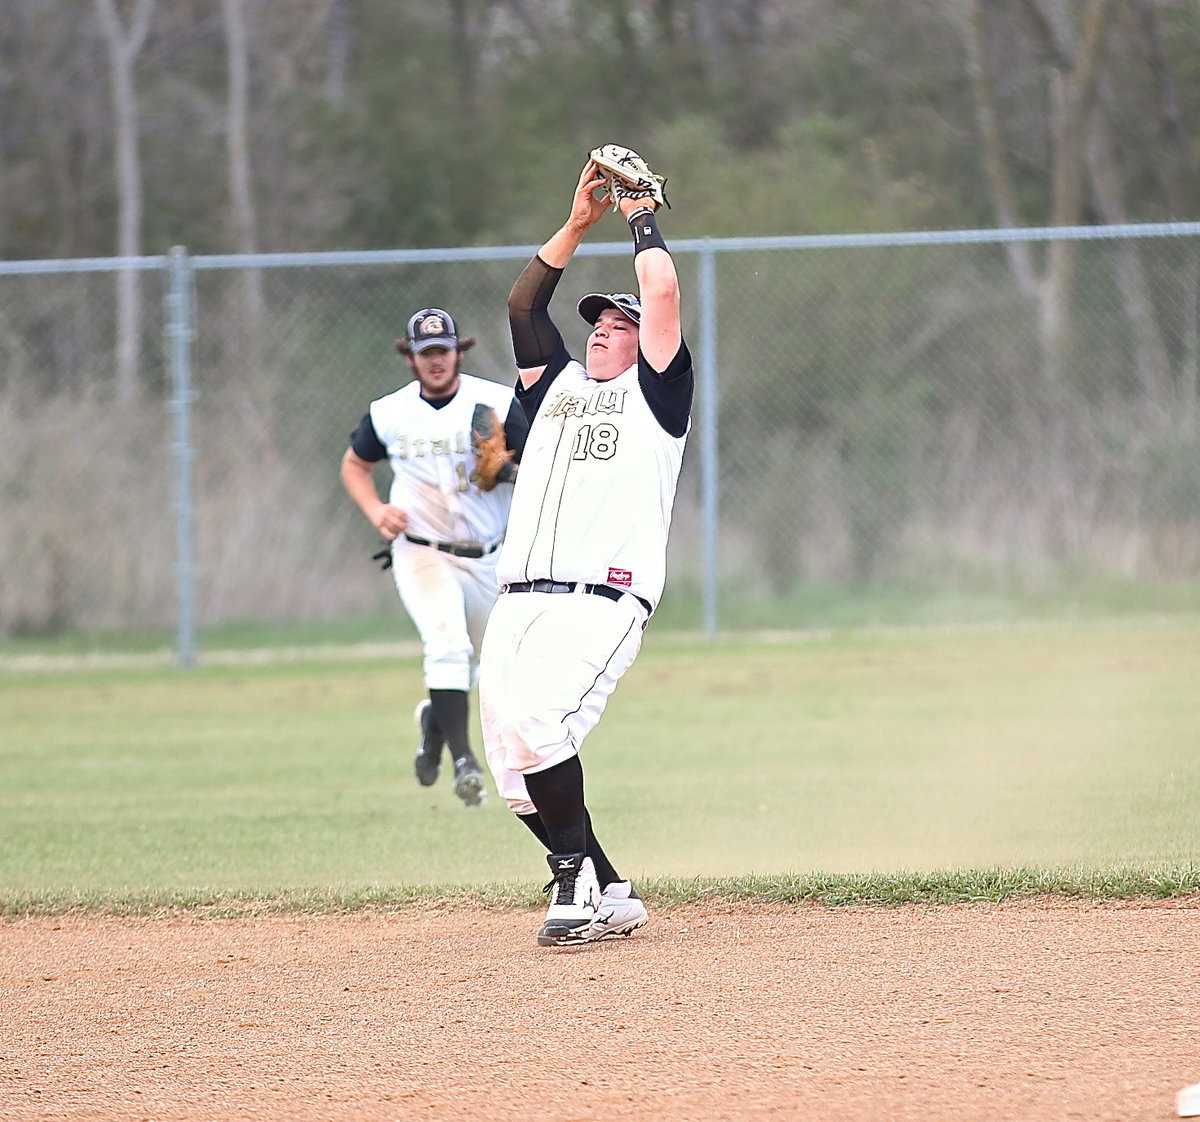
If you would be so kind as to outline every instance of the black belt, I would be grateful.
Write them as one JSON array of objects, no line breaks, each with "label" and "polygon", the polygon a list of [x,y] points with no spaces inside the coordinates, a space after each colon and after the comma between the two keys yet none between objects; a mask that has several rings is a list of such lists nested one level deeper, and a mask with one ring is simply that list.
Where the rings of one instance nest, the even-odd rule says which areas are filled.
[{"label": "black belt", "polygon": [[437,543],[421,538],[405,534],[406,540],[414,544],[430,547],[457,557],[477,559],[489,555],[498,548],[499,542],[486,548],[481,545],[456,545],[444,543]]},{"label": "black belt", "polygon": [[[617,602],[627,593],[610,585],[573,582],[561,582],[543,579],[533,581],[512,583],[502,586],[502,592],[513,592],[572,593],[577,591],[601,596]],[[649,602],[636,594],[630,593],[646,610],[647,614],[651,614],[653,609]]]}]

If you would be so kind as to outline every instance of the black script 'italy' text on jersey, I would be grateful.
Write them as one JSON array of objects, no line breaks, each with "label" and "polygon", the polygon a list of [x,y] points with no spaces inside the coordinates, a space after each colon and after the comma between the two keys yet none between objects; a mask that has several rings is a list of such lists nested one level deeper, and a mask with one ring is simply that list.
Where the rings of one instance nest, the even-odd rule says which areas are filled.
[{"label": "black script 'italy' text on jersey", "polygon": [[437,409],[420,395],[420,385],[415,379],[394,392],[371,402],[368,414],[350,440],[353,450],[371,463],[387,456],[394,473],[388,502],[408,512],[407,533],[437,542],[471,541],[488,545],[499,541],[504,533],[513,486],[502,483],[490,492],[481,491],[470,479],[476,462],[471,436],[472,417],[476,403],[490,405],[503,421],[513,400],[512,388],[462,372],[454,398]]},{"label": "black script 'italy' text on jersey", "polygon": [[613,585],[634,593],[656,606],[665,583],[666,545],[687,432],[692,384],[691,361],[683,346],[667,375],[674,398],[673,413],[679,415],[678,436],[666,430],[648,401],[644,386],[655,392],[669,383],[646,368],[644,359],[609,381],[594,381],[576,360],[552,361],[525,397],[530,427],[496,575],[502,584],[543,579]]}]

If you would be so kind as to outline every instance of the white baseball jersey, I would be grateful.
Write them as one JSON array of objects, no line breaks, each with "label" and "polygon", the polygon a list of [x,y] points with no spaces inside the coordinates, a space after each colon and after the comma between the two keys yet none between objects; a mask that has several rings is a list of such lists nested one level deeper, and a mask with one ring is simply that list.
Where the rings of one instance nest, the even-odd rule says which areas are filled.
[{"label": "white baseball jersey", "polygon": [[579,362],[570,358],[548,386],[531,422],[496,577],[503,584],[541,579],[606,584],[622,588],[657,606],[664,585],[666,544],[686,436],[669,434],[654,414],[643,391],[637,363],[611,381],[593,381]]},{"label": "white baseball jersey", "polygon": [[472,375],[460,374],[460,385],[452,401],[438,409],[420,397],[420,386],[416,380],[370,404],[369,416],[380,444],[385,448],[393,473],[388,502],[408,512],[407,534],[438,543],[475,542],[488,546],[496,544],[504,535],[513,489],[512,484],[500,484],[486,493],[469,481],[476,462],[471,439],[471,422],[476,403],[492,406],[503,424],[512,403],[512,388]]},{"label": "white baseball jersey", "polygon": [[536,813],[523,776],[555,766],[578,752],[605,709],[609,697],[639,651],[648,614],[635,596],[656,607],[664,585],[666,541],[688,427],[693,385],[690,355],[685,345],[662,376],[651,373],[643,360],[611,381],[596,382],[562,350],[535,384],[517,397],[530,420],[506,538],[496,571],[503,585],[539,580],[617,587],[633,594],[614,601],[601,596],[533,591],[501,595],[490,616],[484,641],[480,709],[488,762],[500,794],[516,814]]}]

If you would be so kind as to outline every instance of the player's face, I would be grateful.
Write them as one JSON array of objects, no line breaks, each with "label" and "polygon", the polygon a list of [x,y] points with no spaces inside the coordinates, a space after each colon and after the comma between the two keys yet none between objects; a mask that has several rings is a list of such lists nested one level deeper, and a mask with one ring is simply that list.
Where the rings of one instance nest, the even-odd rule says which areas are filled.
[{"label": "player's face", "polygon": [[617,376],[636,362],[638,349],[639,326],[616,309],[606,308],[599,316],[587,343],[587,370],[589,377],[600,382]]},{"label": "player's face", "polygon": [[460,356],[458,351],[439,347],[430,347],[417,354],[408,356],[408,362],[421,386],[423,395],[427,398],[439,398],[452,396],[458,389]]}]

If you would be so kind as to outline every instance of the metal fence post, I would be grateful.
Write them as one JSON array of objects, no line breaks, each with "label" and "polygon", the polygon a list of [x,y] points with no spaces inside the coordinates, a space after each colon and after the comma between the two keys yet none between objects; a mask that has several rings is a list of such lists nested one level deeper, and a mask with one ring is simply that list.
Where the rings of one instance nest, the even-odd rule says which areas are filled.
[{"label": "metal fence post", "polygon": [[176,576],[177,598],[177,657],[180,668],[190,668],[196,664],[196,651],[194,615],[194,589],[195,569],[192,538],[194,511],[192,485],[191,402],[195,399],[191,389],[190,346],[194,332],[192,322],[192,294],[194,269],[184,246],[171,247],[168,262],[168,310],[165,329],[174,394],[168,407],[175,415],[175,429],[172,447],[176,468],[175,502],[177,553]]},{"label": "metal fence post", "polygon": [[719,395],[716,365],[718,343],[715,253],[710,239],[705,238],[699,255],[699,329],[700,351],[698,376],[701,460],[700,471],[701,482],[704,632],[709,639],[716,638],[718,630],[718,572],[719,466],[718,433]]}]

